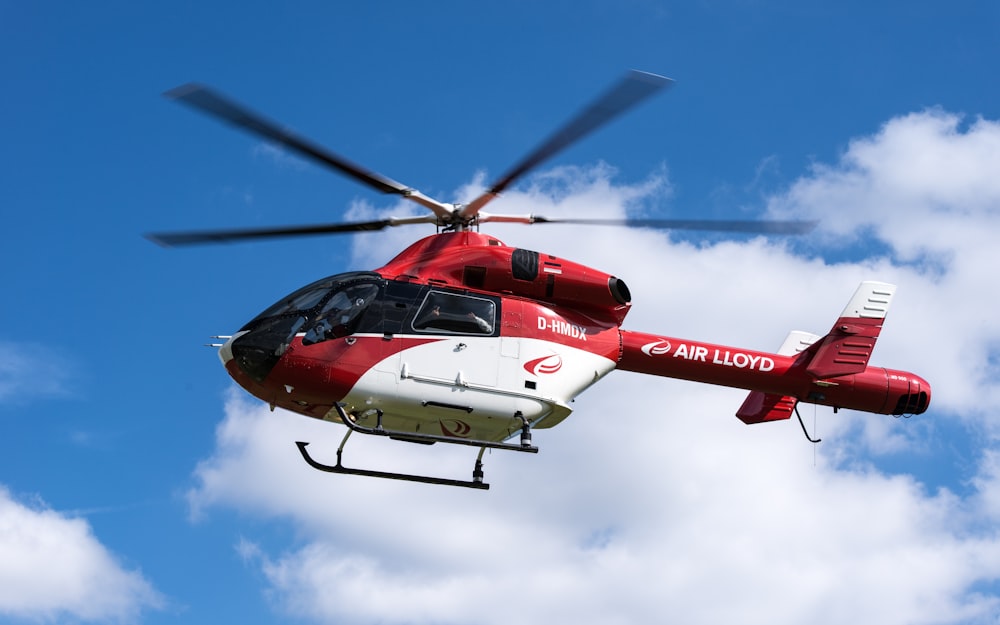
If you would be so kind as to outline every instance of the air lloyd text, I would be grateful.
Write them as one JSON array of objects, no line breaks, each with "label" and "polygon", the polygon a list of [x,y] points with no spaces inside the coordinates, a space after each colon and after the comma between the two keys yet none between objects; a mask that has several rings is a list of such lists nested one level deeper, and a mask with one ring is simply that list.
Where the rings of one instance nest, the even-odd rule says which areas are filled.
[{"label": "air lloyd text", "polygon": [[[727,350],[713,349],[711,362],[718,365],[729,366],[766,372],[773,370],[775,364],[773,359],[766,356],[748,354],[743,352],[731,352]],[[709,349],[701,346],[689,346],[682,343],[674,350],[673,357],[679,357],[691,360],[706,362],[709,355]]]}]

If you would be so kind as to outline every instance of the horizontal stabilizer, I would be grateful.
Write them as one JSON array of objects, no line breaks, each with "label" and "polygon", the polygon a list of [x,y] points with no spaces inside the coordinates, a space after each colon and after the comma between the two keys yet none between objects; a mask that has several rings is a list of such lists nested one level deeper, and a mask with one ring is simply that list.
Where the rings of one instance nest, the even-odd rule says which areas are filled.
[{"label": "horizontal stabilizer", "polygon": [[[760,391],[751,391],[735,415],[746,424],[752,424],[789,419],[792,415],[797,402],[797,398],[773,394],[767,394]],[[791,331],[782,344],[777,353],[786,356],[792,356],[801,352],[821,338],[816,335],[802,331]]]},{"label": "horizontal stabilizer", "polygon": [[751,391],[735,415],[746,424],[752,424],[789,419],[792,415],[798,400],[793,397],[764,393],[760,391]]},{"label": "horizontal stabilizer", "polygon": [[861,284],[830,332],[811,348],[814,352],[807,368],[808,373],[816,378],[827,378],[859,373],[866,368],[896,289],[894,285],[878,282],[868,281]]}]

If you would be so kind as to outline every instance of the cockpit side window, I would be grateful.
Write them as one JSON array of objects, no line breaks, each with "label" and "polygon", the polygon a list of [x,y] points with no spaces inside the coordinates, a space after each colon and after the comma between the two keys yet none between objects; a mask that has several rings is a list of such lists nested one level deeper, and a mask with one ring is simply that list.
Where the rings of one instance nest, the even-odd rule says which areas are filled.
[{"label": "cockpit side window", "polygon": [[426,296],[415,316],[412,325],[414,330],[420,332],[441,332],[446,333],[491,335],[495,332],[496,308],[495,302],[489,299],[440,291],[431,291]]},{"label": "cockpit side window", "polygon": [[325,283],[301,290],[272,306],[258,316],[257,319],[279,316],[294,312],[309,310],[318,304],[329,292],[332,286],[330,282],[326,281]]},{"label": "cockpit side window", "polygon": [[312,318],[311,322],[302,339],[303,345],[309,345],[329,339],[342,337],[353,333],[363,313],[378,296],[379,287],[372,283],[360,283],[345,287],[334,292],[322,305]]},{"label": "cockpit side window", "polygon": [[382,276],[373,272],[351,272],[327,277],[299,289],[272,305],[245,325],[242,329],[249,330],[258,325],[265,320],[275,317],[302,314],[312,314],[314,308],[323,302],[332,291],[340,291],[345,284],[372,281],[380,281]]}]

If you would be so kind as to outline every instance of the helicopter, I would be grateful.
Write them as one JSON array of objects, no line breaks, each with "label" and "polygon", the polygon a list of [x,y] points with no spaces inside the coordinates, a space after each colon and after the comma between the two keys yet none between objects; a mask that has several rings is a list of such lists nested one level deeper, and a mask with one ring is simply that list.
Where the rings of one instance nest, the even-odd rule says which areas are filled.
[{"label": "helicopter", "polygon": [[[735,415],[747,425],[785,420],[796,414],[807,438],[814,443],[798,412],[799,402],[881,414],[908,415],[925,413],[931,398],[930,383],[913,373],[868,365],[897,287],[877,281],[862,282],[825,336],[793,330],[775,353],[770,353],[621,328],[633,301],[623,279],[553,255],[510,246],[479,230],[484,223],[579,224],[782,235],[804,234],[815,228],[815,222],[560,218],[486,213],[483,208],[537,165],[674,82],[656,74],[631,70],[468,204],[445,203],[333,153],[206,86],[190,82],[163,95],[276,144],[383,193],[398,195],[429,210],[423,215],[358,222],[266,228],[154,233],[145,236],[164,247],[378,230],[413,224],[433,225],[437,232],[416,241],[380,268],[326,276],[283,297],[231,335],[212,337],[226,371],[242,388],[272,407],[347,426],[333,466],[315,460],[302,441],[295,443],[306,463],[321,471],[486,490],[482,458],[487,448],[537,454],[531,432],[556,426],[572,413],[572,400],[615,369],[743,389],[749,393]],[[441,443],[479,447],[471,480],[350,467],[343,463],[344,448],[353,432],[426,445]]]}]

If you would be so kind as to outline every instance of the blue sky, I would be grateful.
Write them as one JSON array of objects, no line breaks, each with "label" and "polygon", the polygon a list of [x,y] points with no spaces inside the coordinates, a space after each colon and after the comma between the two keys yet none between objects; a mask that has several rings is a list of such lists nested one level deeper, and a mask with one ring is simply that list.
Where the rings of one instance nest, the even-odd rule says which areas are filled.
[{"label": "blue sky", "polygon": [[[1000,53],[1000,10],[994,2],[833,3],[746,1],[681,3],[634,0],[532,3],[214,3],[0,3],[0,60],[5,88],[0,102],[4,304],[0,327],[0,619],[9,622],[261,623],[739,622],[748,623],[994,623],[1000,600],[1000,475],[996,240],[1000,218],[1000,88],[993,78]],[[336,447],[342,430],[264,408],[234,387],[206,342],[211,334],[229,334],[283,294],[324,275],[379,266],[425,232],[420,227],[346,237],[165,250],[141,238],[147,231],[307,223],[415,211],[160,97],[162,92],[191,80],[209,84],[341,154],[446,202],[467,200],[630,67],[671,76],[677,84],[558,156],[489,207],[491,212],[605,216],[819,219],[817,232],[794,241],[704,238],[663,233],[499,226],[489,231],[517,246],[555,253],[625,278],[636,300],[625,327],[756,349],[776,349],[791,328],[825,333],[861,279],[894,281],[900,288],[872,363],[917,372],[935,385],[931,410],[910,420],[807,408],[825,441],[814,451],[793,422],[748,428],[734,418],[742,392],[615,372],[576,401],[574,414],[556,429],[536,433],[539,457],[488,456],[488,494],[316,474],[300,463],[293,440]],[[377,465],[427,466],[464,475],[471,460],[455,450],[408,449],[363,440],[353,452]]]}]

